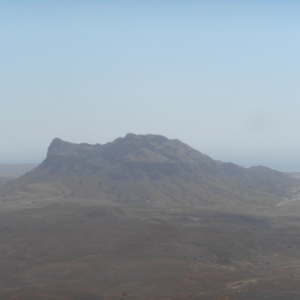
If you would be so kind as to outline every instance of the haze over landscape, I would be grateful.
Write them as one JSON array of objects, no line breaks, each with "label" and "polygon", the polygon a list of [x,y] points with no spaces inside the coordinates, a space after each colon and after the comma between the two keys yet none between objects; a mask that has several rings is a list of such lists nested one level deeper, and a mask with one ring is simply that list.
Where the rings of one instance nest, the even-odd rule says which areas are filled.
[{"label": "haze over landscape", "polygon": [[45,158],[47,145],[55,136],[76,143],[85,142],[93,144],[110,142],[119,136],[124,136],[129,132],[144,134],[152,133],[180,139],[202,152],[222,161],[231,161],[247,167],[254,165],[262,165],[281,170],[295,170],[300,169],[298,132],[300,127],[299,110],[299,62],[300,44],[298,36],[300,27],[298,12],[300,8],[298,1],[92,1],[4,1],[0,3],[1,61],[0,78],[1,91],[0,132],[1,140],[0,163],[39,163]]},{"label": "haze over landscape", "polygon": [[299,17],[300,1],[134,1],[69,1],[4,0],[0,2],[0,104],[0,300],[295,300],[300,300],[300,152],[299,131],[300,21]]},{"label": "haze over landscape", "polygon": [[46,160],[21,177],[0,183],[0,267],[2,271],[0,285],[0,299],[36,299],[147,300],[151,299],[194,300],[279,300],[283,299],[296,300],[300,297],[299,283],[300,267],[299,235],[300,219],[299,214],[300,180],[262,166],[246,168],[233,164],[214,160],[177,139],[169,139],[160,135],[138,135],[131,133],[106,144],[75,144],[56,138],[49,144]]}]

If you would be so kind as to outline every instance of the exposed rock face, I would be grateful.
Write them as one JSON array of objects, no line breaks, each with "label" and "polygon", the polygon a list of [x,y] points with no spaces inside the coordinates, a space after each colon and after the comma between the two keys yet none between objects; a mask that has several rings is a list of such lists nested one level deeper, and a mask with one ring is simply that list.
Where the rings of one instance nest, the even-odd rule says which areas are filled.
[{"label": "exposed rock face", "polygon": [[101,166],[106,163],[113,164],[133,165],[142,167],[144,165],[166,165],[177,169],[186,168],[190,169],[192,167],[196,169],[200,167],[204,169],[208,172],[215,172],[218,168],[217,163],[208,157],[195,150],[178,140],[170,140],[162,136],[156,135],[141,135],[127,134],[125,138],[117,138],[114,142],[103,145],[97,144],[96,145],[82,144],[77,145],[63,141],[55,138],[49,147],[47,156],[46,163],[61,159],[66,160],[66,159],[83,163],[91,162],[95,165]]},{"label": "exposed rock face", "polygon": [[183,176],[190,179],[201,174],[209,175],[217,173],[219,170],[218,164],[213,160],[188,146],[178,140],[170,140],[162,136],[154,135],[141,135],[127,134],[125,138],[118,138],[114,142],[103,145],[75,144],[64,142],[59,139],[54,139],[50,145],[48,151],[47,158],[42,164],[51,174],[60,173],[65,173],[82,176],[88,174],[100,175],[112,179],[140,179],[144,178],[157,179],[167,176]]},{"label": "exposed rock face", "polygon": [[[178,140],[171,140],[159,135],[142,135],[128,134],[123,138],[119,138],[112,142],[104,145],[74,144],[55,138],[49,146],[46,159],[35,169],[19,179],[8,185],[2,190],[2,194],[8,194],[16,190],[30,190],[34,195],[37,184],[47,185],[47,188],[38,188],[40,197],[44,196],[43,191],[49,196],[56,196],[104,199],[108,200],[153,205],[159,204],[164,205],[174,204],[183,205],[211,204],[231,202],[235,203],[257,201],[270,197],[270,193],[278,196],[299,183],[297,180],[288,177],[279,172],[262,167],[255,167],[247,169],[232,163],[224,163],[216,161],[183,143]],[[252,197],[248,196],[252,193]]]}]

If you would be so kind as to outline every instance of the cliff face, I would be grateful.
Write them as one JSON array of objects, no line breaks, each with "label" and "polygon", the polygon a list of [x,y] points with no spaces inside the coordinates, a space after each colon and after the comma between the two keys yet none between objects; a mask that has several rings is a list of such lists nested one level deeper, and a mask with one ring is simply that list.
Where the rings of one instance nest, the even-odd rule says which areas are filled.
[{"label": "cliff face", "polygon": [[57,138],[53,140],[49,147],[46,159],[35,169],[2,189],[2,195],[6,195],[17,190],[29,190],[34,195],[36,185],[48,185],[43,189],[39,188],[39,197],[43,197],[43,190],[47,190],[46,195],[53,197],[58,196],[103,199],[122,202],[154,205],[158,204],[165,205],[175,204],[182,205],[197,205],[223,203],[235,203],[257,201],[267,198],[271,195],[279,197],[299,182],[278,172],[262,167],[256,167],[247,169],[232,163],[223,163],[214,160],[178,140],[171,140],[159,135],[142,135],[128,134],[123,138],[119,138],[112,142],[104,145],[75,144],[63,141]]},{"label": "cliff face", "polygon": [[71,160],[83,163],[92,162],[96,165],[100,166],[105,162],[112,165],[116,164],[133,165],[139,166],[152,164],[157,165],[161,164],[177,166],[178,168],[186,166],[193,166],[197,169],[202,168],[207,172],[215,172],[218,168],[217,163],[207,156],[202,154],[178,140],[170,140],[162,136],[154,135],[140,135],[128,134],[123,138],[117,138],[114,142],[103,145],[98,144],[94,145],[84,144],[74,144],[57,139],[53,140],[48,149],[47,157],[44,163],[52,163],[56,160]]}]

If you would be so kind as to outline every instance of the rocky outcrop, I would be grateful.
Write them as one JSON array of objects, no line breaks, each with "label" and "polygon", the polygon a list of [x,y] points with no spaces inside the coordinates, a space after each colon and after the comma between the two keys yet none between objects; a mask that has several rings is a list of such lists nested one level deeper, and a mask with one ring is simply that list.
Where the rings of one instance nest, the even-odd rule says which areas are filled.
[{"label": "rocky outcrop", "polygon": [[[252,201],[251,194],[255,195],[255,199],[265,199],[267,194],[279,196],[298,184],[297,180],[286,176],[279,172],[263,167],[254,167],[247,169],[232,163],[225,163],[216,161],[176,139],[171,139],[158,135],[137,135],[130,133],[124,137],[103,145],[75,144],[55,138],[49,146],[46,159],[34,170],[2,188],[2,194],[8,194],[27,187],[33,184],[53,184],[53,195],[59,194],[68,197],[106,199],[114,201],[132,202],[148,204],[156,203],[185,205],[225,203],[229,202]],[[52,189],[47,187],[47,191]]]}]

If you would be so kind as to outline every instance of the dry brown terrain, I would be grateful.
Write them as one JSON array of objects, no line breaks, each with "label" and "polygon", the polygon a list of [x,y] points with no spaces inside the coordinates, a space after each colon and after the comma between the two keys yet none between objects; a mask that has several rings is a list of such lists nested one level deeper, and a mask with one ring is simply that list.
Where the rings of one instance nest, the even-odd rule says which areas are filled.
[{"label": "dry brown terrain", "polygon": [[1,268],[0,299],[180,299],[299,299],[300,295],[299,283],[300,279],[300,207],[293,203],[270,211],[240,212],[225,208],[210,207],[189,209],[177,207],[166,209],[142,208],[90,203],[84,199],[71,200],[57,199],[57,201],[45,201],[40,207],[2,211],[0,221],[0,264]]},{"label": "dry brown terrain", "polygon": [[33,171],[3,186],[0,190],[0,299],[53,299],[146,300],[151,299],[174,300],[193,299],[204,300],[247,300],[278,299],[300,300],[300,215],[299,182],[280,173],[263,167],[245,168],[229,163],[217,162],[176,140],[171,140],[158,136],[141,136],[129,135],[106,145],[77,145],[56,140],[50,145],[46,160]]}]

